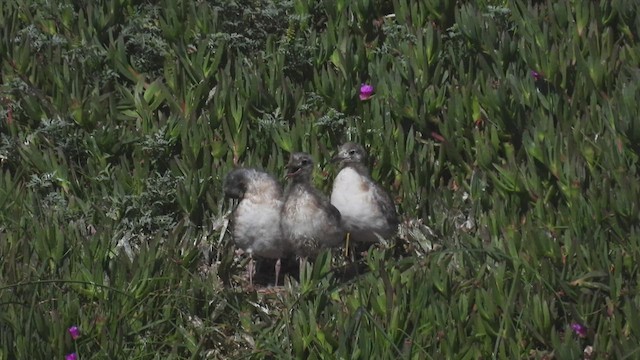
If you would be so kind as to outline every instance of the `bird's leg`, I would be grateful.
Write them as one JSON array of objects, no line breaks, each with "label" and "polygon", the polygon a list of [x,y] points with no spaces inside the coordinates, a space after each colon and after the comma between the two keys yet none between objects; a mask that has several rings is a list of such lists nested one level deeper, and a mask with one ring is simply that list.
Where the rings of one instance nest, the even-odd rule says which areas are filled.
[{"label": "bird's leg", "polygon": [[281,260],[282,259],[278,258],[275,264],[275,287],[279,286],[278,285],[278,279],[281,268]]},{"label": "bird's leg", "polygon": [[254,260],[252,254],[250,254],[249,258],[249,262],[247,266],[247,270],[250,284],[251,289],[253,287],[253,283],[254,265]]},{"label": "bird's leg", "polygon": [[346,234],[345,246],[344,253],[345,258],[348,259],[350,250],[350,234],[348,231]]}]

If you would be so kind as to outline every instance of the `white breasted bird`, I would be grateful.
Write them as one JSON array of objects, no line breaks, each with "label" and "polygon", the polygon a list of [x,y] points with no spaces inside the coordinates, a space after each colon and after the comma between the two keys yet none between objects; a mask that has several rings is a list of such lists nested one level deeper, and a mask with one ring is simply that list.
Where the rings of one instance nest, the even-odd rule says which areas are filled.
[{"label": "white breasted bird", "polygon": [[339,147],[337,154],[333,157],[332,161],[337,162],[340,170],[334,181],[331,197],[331,202],[340,212],[342,216],[342,223],[348,234],[348,238],[356,242],[378,242],[379,238],[388,239],[396,234],[399,223],[395,205],[388,193],[371,178],[369,170],[365,164],[366,154],[364,148],[359,144],[348,142]]},{"label": "white breasted bird", "polygon": [[263,171],[250,168],[237,168],[228,173],[224,181],[223,190],[226,197],[240,200],[232,214],[231,222],[233,239],[236,245],[250,255],[248,269],[250,285],[253,286],[254,264],[253,256],[273,259],[277,259],[275,266],[275,286],[277,286],[280,269],[280,258],[286,255],[288,247],[283,238],[280,226],[280,216],[283,203],[283,194],[282,187],[274,177]]}]

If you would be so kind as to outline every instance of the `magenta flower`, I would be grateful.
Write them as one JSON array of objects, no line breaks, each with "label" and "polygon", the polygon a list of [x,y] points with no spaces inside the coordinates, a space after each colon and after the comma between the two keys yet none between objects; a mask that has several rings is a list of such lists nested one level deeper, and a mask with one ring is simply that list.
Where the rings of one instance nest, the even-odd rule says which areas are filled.
[{"label": "magenta flower", "polygon": [[363,83],[361,85],[359,98],[363,101],[367,100],[373,95],[374,91],[374,87],[371,85]]},{"label": "magenta flower", "polygon": [[569,326],[571,326],[571,328],[578,336],[583,338],[587,336],[587,329],[584,325],[577,323],[573,323]]},{"label": "magenta flower", "polygon": [[541,74],[534,70],[531,70],[530,75],[531,73],[531,76],[535,79],[533,80],[537,80],[536,81],[542,78]]},{"label": "magenta flower", "polygon": [[65,360],[77,360],[78,358],[77,354],[75,353],[71,353],[66,355],[65,356]]},{"label": "magenta flower", "polygon": [[73,325],[75,326],[71,326],[68,330],[73,340],[75,340],[80,337],[80,330],[77,326]]}]

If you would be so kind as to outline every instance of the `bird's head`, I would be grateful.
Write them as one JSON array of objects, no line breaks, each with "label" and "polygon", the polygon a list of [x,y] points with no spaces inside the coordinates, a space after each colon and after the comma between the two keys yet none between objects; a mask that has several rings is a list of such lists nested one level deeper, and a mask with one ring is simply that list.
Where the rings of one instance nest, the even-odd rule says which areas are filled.
[{"label": "bird's head", "polygon": [[364,148],[360,145],[356,143],[351,142],[347,142],[339,147],[336,155],[332,158],[332,162],[336,162],[342,168],[350,164],[356,164],[361,163],[362,165],[365,161],[366,155]]},{"label": "bird's head", "polygon": [[312,159],[310,155],[306,153],[292,153],[289,160],[288,164],[286,166],[287,171],[285,177],[291,179],[295,181],[299,181],[303,180],[310,179],[313,169],[314,164]]},{"label": "bird's head", "polygon": [[243,198],[244,194],[247,190],[247,183],[250,170],[243,168],[237,168],[228,173],[225,178],[223,184],[223,192],[226,198],[239,199]]}]

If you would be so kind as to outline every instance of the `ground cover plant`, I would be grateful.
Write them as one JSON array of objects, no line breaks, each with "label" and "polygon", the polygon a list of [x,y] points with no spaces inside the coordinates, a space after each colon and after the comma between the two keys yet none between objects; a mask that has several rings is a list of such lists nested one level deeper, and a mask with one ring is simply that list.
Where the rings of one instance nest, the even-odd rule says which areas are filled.
[{"label": "ground cover plant", "polygon": [[[79,1],[9,0],[0,2],[0,359],[221,359],[240,358],[369,359],[575,359],[636,358],[640,356],[640,296],[638,280],[640,251],[639,166],[640,145],[640,6],[637,1],[577,1],[328,0],[146,1],[124,0]],[[367,253],[357,276],[344,277],[340,254],[327,252],[276,292],[247,291],[243,259],[235,255],[225,220],[231,206],[222,197],[222,177],[236,165],[258,166],[280,177],[290,151],[309,151],[318,164],[314,182],[328,192],[336,170],[328,161],[339,144],[348,140],[365,144],[373,159],[372,176],[391,191],[402,219],[397,242],[374,247]]]}]

